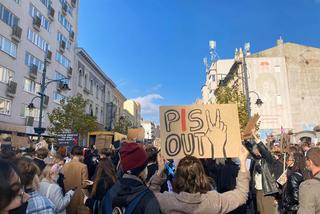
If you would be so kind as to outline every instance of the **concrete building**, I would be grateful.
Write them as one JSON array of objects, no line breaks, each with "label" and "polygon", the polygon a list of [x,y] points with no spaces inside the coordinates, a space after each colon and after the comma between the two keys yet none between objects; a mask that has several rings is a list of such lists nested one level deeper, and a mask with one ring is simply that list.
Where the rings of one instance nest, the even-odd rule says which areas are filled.
[{"label": "concrete building", "polygon": [[113,128],[115,124],[119,121],[120,117],[123,116],[123,109],[124,103],[126,100],[126,98],[116,87],[112,87],[112,99],[110,105],[109,105],[112,110],[110,111],[113,112],[114,118],[112,121],[112,128]]},{"label": "concrete building", "polygon": [[130,100],[126,100],[124,103],[123,108],[129,112],[133,117],[132,123],[133,127],[140,127],[141,125],[140,120],[141,122],[141,108],[140,103],[136,102],[138,101]]},{"label": "concrete building", "polygon": [[155,138],[155,124],[151,121],[141,121],[141,126],[144,128],[145,132],[145,140],[149,140],[148,141],[156,139]]},{"label": "concrete building", "polygon": [[[301,137],[303,133],[313,131],[313,128],[320,123],[320,106],[316,104],[320,102],[320,72],[320,49],[292,43],[284,43],[279,39],[275,47],[256,53],[247,55],[245,59],[248,73],[249,92],[253,91],[250,95],[252,114],[259,113],[261,117],[260,132],[261,136],[265,136],[272,133],[279,133],[281,126],[287,130],[294,129],[297,136]],[[228,73],[223,77],[215,76],[214,80],[207,80],[207,85],[213,84],[213,91],[217,88],[221,86],[237,87],[239,90],[244,91],[244,86],[243,82],[244,78],[243,54],[240,49],[236,54],[230,69],[217,69],[216,73]],[[263,101],[263,105],[259,107],[255,104],[255,100],[259,97]],[[204,101],[214,102],[214,97],[203,96]],[[209,87],[203,89],[205,96]]]},{"label": "concrete building", "polygon": [[[79,4],[77,0],[61,0],[57,1],[43,0],[2,0],[0,3],[0,123],[0,132],[7,135],[15,134],[22,135],[28,134],[29,135],[35,134],[33,129],[37,124],[39,116],[39,99],[34,99],[33,103],[36,108],[31,112],[27,107],[40,90],[40,86],[45,58],[50,62],[47,67],[47,78],[52,80],[73,76],[74,60],[74,49],[76,45],[78,28],[78,9]],[[59,101],[64,97],[71,95],[71,91],[61,91],[61,84],[52,83],[47,86],[45,93],[49,99],[45,98],[45,108],[43,114],[43,127],[47,127],[48,123],[47,113],[57,106]],[[72,79],[64,81],[72,86]]]},{"label": "concrete building", "polygon": [[89,101],[86,111],[87,113],[97,117],[98,126],[100,130],[104,130],[108,125],[108,118],[114,117],[110,112],[108,115],[107,108],[107,104],[112,102],[113,90],[116,86],[115,84],[103,71],[83,48],[76,48],[76,69],[73,80],[73,88],[72,92],[74,96],[78,93],[82,94],[84,98]]}]

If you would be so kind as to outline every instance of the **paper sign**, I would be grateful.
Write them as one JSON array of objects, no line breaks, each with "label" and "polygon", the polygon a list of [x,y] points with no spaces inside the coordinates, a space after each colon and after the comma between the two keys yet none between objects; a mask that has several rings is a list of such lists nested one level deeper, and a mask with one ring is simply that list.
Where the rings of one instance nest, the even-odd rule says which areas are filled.
[{"label": "paper sign", "polygon": [[106,135],[100,134],[102,135],[97,135],[96,138],[95,145],[98,150],[100,150],[104,148],[111,148],[112,146],[112,142],[113,136],[111,135]]},{"label": "paper sign", "polygon": [[254,116],[250,118],[243,132],[243,139],[247,139],[251,137],[252,135],[252,130],[256,128],[256,125],[260,117],[258,114],[255,114]]},{"label": "paper sign", "polygon": [[128,140],[134,140],[143,141],[144,139],[144,135],[145,133],[143,128],[131,128],[133,129],[128,129]]},{"label": "paper sign", "polygon": [[238,157],[241,146],[241,140],[237,104],[227,104],[215,105],[209,104],[207,105],[175,106],[166,106],[160,107],[160,128],[161,150],[165,158],[170,159],[180,159],[187,155],[192,155],[199,158],[205,158]]}]

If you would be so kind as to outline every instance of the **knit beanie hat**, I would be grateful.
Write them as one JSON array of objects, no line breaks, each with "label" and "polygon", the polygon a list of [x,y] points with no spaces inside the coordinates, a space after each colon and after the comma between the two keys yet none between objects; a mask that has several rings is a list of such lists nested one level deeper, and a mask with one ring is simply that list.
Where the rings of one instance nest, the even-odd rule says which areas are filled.
[{"label": "knit beanie hat", "polygon": [[123,171],[129,174],[138,175],[146,168],[148,162],[148,158],[147,154],[141,144],[125,142],[126,143],[123,143],[121,148],[120,151],[121,162]]},{"label": "knit beanie hat", "polygon": [[306,155],[308,159],[312,161],[316,166],[320,167],[320,148],[315,147],[310,149],[309,149]]}]

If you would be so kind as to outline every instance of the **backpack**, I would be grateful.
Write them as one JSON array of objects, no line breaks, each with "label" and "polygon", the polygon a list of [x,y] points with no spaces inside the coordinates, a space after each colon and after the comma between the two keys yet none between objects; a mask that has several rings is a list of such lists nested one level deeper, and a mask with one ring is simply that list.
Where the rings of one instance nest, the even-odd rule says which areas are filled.
[{"label": "backpack", "polygon": [[110,190],[107,192],[102,202],[101,212],[98,213],[101,214],[99,213],[108,214],[131,214],[136,207],[139,202],[146,193],[147,191],[147,189],[140,193],[134,198],[133,198],[127,206],[128,207],[112,207],[112,202],[110,194]]}]

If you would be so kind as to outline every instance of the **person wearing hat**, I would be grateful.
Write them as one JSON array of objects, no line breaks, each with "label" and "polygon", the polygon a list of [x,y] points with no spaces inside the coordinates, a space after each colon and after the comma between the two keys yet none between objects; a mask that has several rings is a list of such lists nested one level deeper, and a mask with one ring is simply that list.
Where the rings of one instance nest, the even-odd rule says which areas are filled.
[{"label": "person wearing hat", "polygon": [[315,147],[308,150],[306,156],[306,165],[308,170],[312,173],[313,177],[312,179],[307,180],[302,183],[301,184],[299,188],[299,207],[298,214],[311,214],[320,213],[320,148]]},{"label": "person wearing hat", "polygon": [[[147,177],[148,171],[147,173],[148,156],[141,144],[131,142],[124,142],[120,150],[120,158],[121,164],[124,174],[111,188],[109,192],[110,198],[112,202],[112,210],[119,209],[129,209],[128,207],[133,210],[133,214],[138,214],[150,213],[155,214],[160,213],[160,207],[156,198],[152,191],[148,189],[145,183]],[[135,200],[135,206],[132,205]]]}]

